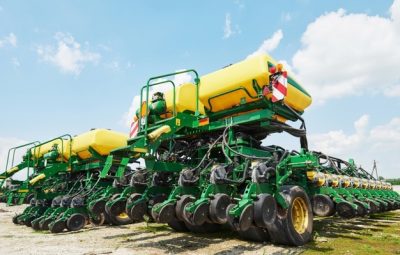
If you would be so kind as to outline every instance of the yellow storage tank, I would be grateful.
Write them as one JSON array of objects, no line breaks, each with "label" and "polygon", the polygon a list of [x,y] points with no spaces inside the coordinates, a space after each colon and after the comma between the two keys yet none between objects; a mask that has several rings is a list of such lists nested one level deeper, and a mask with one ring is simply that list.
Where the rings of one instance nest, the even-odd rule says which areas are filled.
[{"label": "yellow storage tank", "polygon": [[[206,108],[214,112],[229,109],[240,104],[244,101],[247,103],[257,101],[259,98],[251,98],[258,96],[253,87],[253,80],[256,80],[260,87],[269,84],[269,67],[278,63],[268,55],[258,55],[232,65],[201,77],[199,98]],[[311,97],[299,84],[289,77],[288,82],[288,90],[287,95],[284,100],[285,103],[298,111],[304,111],[311,103]],[[236,90],[227,94],[211,99],[211,105],[208,103],[209,99],[219,94],[226,93],[233,90]],[[249,96],[245,91],[249,92]],[[244,88],[239,90],[239,88]]]},{"label": "yellow storage tank", "polygon": [[53,145],[57,144],[58,151],[63,157],[65,159],[69,159],[71,150],[70,145],[70,140],[67,140],[63,139],[62,141],[58,139],[44,144],[40,146],[32,148],[31,151],[32,156],[36,159],[41,157],[52,149]]},{"label": "yellow storage tank", "polygon": [[81,159],[87,159],[91,157],[91,153],[89,151],[89,146],[101,155],[109,155],[110,151],[119,147],[122,147],[127,145],[128,136],[124,134],[110,130],[104,129],[95,129],[77,136],[73,138],[72,150],[74,154],[78,155]]},{"label": "yellow storage tank", "polygon": [[[191,83],[187,83],[179,86],[175,88],[176,106],[176,111],[179,112],[189,111],[194,112],[196,111],[196,85]],[[167,109],[167,111],[172,113],[173,111],[173,90],[171,89],[165,93],[165,97]],[[199,112],[204,115],[204,106],[201,101],[200,103],[199,101]]]}]

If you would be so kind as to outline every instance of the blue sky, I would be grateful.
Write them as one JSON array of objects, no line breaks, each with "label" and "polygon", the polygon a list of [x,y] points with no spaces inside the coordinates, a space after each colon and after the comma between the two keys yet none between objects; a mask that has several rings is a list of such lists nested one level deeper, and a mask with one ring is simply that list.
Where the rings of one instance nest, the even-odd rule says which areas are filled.
[{"label": "blue sky", "polygon": [[[292,70],[304,87],[312,93],[314,104],[305,112],[311,148],[325,151],[341,157],[353,157],[368,170],[372,167],[372,160],[376,159],[382,175],[399,178],[400,167],[395,159],[400,149],[400,73],[400,1],[319,1],[304,0],[275,2],[267,1],[203,1],[199,4],[192,1],[67,1],[0,1],[0,142],[0,160],[4,162],[5,148],[24,141],[45,140],[65,133],[78,134],[97,126],[127,132],[126,120],[133,98],[149,77],[186,68],[193,68],[204,74],[241,60],[256,51],[268,53]],[[297,144],[287,137],[274,137],[266,141],[295,148]]]}]

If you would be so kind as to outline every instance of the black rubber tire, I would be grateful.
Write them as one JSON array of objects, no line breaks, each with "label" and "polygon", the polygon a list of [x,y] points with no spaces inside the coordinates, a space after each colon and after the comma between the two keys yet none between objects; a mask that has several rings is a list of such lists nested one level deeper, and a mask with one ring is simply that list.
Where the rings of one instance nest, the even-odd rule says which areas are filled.
[{"label": "black rubber tire", "polygon": [[354,204],[358,205],[357,206],[357,216],[361,216],[362,217],[368,214],[368,209],[359,201],[354,201]]},{"label": "black rubber tire", "polygon": [[105,212],[105,207],[106,201],[104,200],[99,200],[101,201],[97,201],[92,207],[91,205],[90,211],[95,214],[100,214]]},{"label": "black rubber tire", "polygon": [[185,208],[189,206],[192,202],[188,201],[187,202],[185,205],[183,205],[182,211],[183,209],[182,215],[183,213],[184,222],[186,226],[189,230],[190,231],[194,233],[211,233],[216,232],[220,230],[221,225],[212,223],[206,222],[201,225],[196,225],[192,223],[190,219],[188,219],[188,215],[189,217],[191,216],[187,214]]},{"label": "black rubber tire", "polygon": [[110,213],[110,209],[111,209],[108,205],[107,207],[107,202],[115,200],[120,197],[120,193],[119,193],[112,195],[105,204],[105,208],[104,206],[106,212],[109,213]]},{"label": "black rubber tire", "polygon": [[167,223],[170,227],[176,231],[181,232],[185,232],[189,231],[188,224],[185,223],[183,218],[184,208],[187,203],[194,201],[194,197],[193,199],[190,195],[182,195],[175,205],[175,213],[174,211],[175,216]]},{"label": "black rubber tire", "polygon": [[94,215],[94,217],[90,217],[90,223],[95,226],[100,226],[105,224],[106,220],[106,215],[105,217],[106,213],[104,211],[103,213],[97,214]]},{"label": "black rubber tire", "polygon": [[[173,204],[167,204],[162,207],[160,211],[157,215],[154,214],[152,209],[152,215],[153,219],[160,223],[167,223],[174,220],[176,221],[175,209],[175,205]],[[154,209],[154,206],[153,207]]]},{"label": "black rubber tire", "polygon": [[133,221],[134,222],[140,222],[144,221],[144,216],[147,212],[147,204],[144,202],[142,202],[135,205],[131,208],[129,216]]},{"label": "black rubber tire", "polygon": [[265,242],[270,241],[270,237],[268,232],[267,229],[254,226],[250,226],[246,231],[238,231],[238,233],[241,238],[245,240],[257,242]]},{"label": "black rubber tire", "polygon": [[19,222],[18,217],[21,215],[14,215],[12,218],[12,222],[17,225],[19,225]]},{"label": "black rubber tire", "polygon": [[379,201],[380,207],[380,212],[384,212],[388,211],[388,205],[381,201]]},{"label": "black rubber tire", "polygon": [[80,230],[85,227],[86,223],[86,216],[80,213],[73,213],[68,219],[66,223],[66,228],[70,231],[76,231]]},{"label": "black rubber tire", "polygon": [[194,225],[198,226],[202,225],[208,221],[209,208],[209,204],[204,203],[199,205],[193,213],[191,220],[194,224]]},{"label": "black rubber tire", "polygon": [[130,195],[127,200],[126,204],[126,209],[125,209],[131,219],[132,219],[133,216],[131,214],[131,210],[127,208],[128,204],[129,205],[140,198],[141,198],[142,194],[138,193],[134,193]]},{"label": "black rubber tire", "polygon": [[37,230],[35,231],[41,230],[40,225],[40,221],[38,220],[34,220],[32,223],[32,229]]},{"label": "black rubber tire", "polygon": [[[301,246],[307,243],[312,239],[313,224],[313,215],[312,210],[311,203],[305,191],[299,186],[286,185],[281,187],[281,194],[286,200],[289,206],[286,210],[278,209],[277,219],[273,225],[273,227],[268,227],[268,231],[270,234],[271,238],[275,243],[291,245],[292,246]],[[297,232],[294,226],[293,217],[294,202],[298,203],[297,202],[298,198],[300,202],[306,211],[302,212],[307,214],[304,217],[306,226],[303,226],[305,230],[301,233]],[[285,234],[278,233],[280,232]]]},{"label": "black rubber tire", "polygon": [[254,221],[255,225],[259,227],[264,228],[272,224],[273,224],[276,219],[277,211],[277,204],[275,199],[272,195],[268,194],[261,194],[257,196],[257,200],[254,203]]},{"label": "black rubber tire", "polygon": [[335,205],[331,198],[328,196],[324,194],[317,194],[312,197],[312,205],[313,213],[318,216],[323,217],[328,217],[333,215],[336,213],[335,209]]},{"label": "black rubber tire", "polygon": [[210,218],[212,222],[219,224],[225,224],[227,221],[227,214],[226,210],[227,208],[231,203],[231,198],[226,194],[222,193],[214,194],[214,198],[210,201],[209,210],[209,218]]},{"label": "black rubber tire", "polygon": [[34,194],[30,194],[26,196],[24,200],[25,205],[26,204],[30,204],[31,199],[34,197]]},{"label": "black rubber tire", "polygon": [[[122,200],[115,203],[110,207],[106,205],[105,210],[109,217],[111,221],[114,225],[125,225],[133,223],[132,219],[129,216],[126,212],[126,200]],[[120,194],[114,194],[110,199],[110,201],[114,200],[120,197]]]},{"label": "black rubber tire", "polygon": [[370,201],[368,201],[368,203],[370,207],[370,212],[371,214],[378,213],[380,209],[378,204],[377,206],[375,203],[376,202]]},{"label": "black rubber tire", "polygon": [[184,221],[184,208],[187,203],[195,201],[194,200],[194,198],[189,195],[184,195],[180,197],[180,199],[176,202],[175,209],[175,213],[178,220],[183,221]]},{"label": "black rubber tire", "polygon": [[356,211],[351,205],[349,202],[340,202],[336,204],[336,210],[339,216],[346,219],[350,219],[355,217],[356,215]]},{"label": "black rubber tire", "polygon": [[151,212],[154,205],[160,203],[164,202],[167,198],[167,195],[165,194],[157,194],[150,198],[148,202],[146,203],[147,205],[147,212],[146,212],[149,217],[150,215],[150,219],[154,221],[156,220],[152,217],[152,212]]},{"label": "black rubber tire", "polygon": [[50,224],[52,220],[48,218],[44,219],[44,220],[40,222],[40,229],[43,230],[49,230],[49,224]]},{"label": "black rubber tire", "polygon": [[105,211],[104,213],[105,219],[104,224],[112,225],[112,222],[110,217]]},{"label": "black rubber tire", "polygon": [[277,216],[277,217],[273,224],[267,227],[268,232],[270,236],[272,243],[280,245],[289,245],[290,243],[286,234],[284,230],[283,221],[287,216],[287,212],[285,209],[281,208],[278,205]]},{"label": "black rubber tire", "polygon": [[66,227],[66,222],[64,221],[57,221],[55,222],[53,223],[55,224],[50,224],[49,227],[50,232],[53,233],[59,233],[63,232],[63,231]]},{"label": "black rubber tire", "polygon": [[396,210],[395,209],[396,207],[394,202],[392,201],[387,201],[388,205],[388,211]]},{"label": "black rubber tire", "polygon": [[253,224],[254,220],[254,207],[251,203],[250,205],[247,205],[242,212],[239,218],[239,231],[244,232],[248,230]]},{"label": "black rubber tire", "polygon": [[24,222],[24,223],[27,227],[31,227],[32,225],[32,221],[36,218],[32,217],[27,218]]}]

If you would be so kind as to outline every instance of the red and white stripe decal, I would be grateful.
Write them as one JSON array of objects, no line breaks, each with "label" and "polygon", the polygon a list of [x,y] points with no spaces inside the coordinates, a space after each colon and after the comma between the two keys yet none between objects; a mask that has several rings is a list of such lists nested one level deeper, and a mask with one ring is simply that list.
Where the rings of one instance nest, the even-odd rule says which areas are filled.
[{"label": "red and white stripe decal", "polygon": [[272,102],[276,102],[284,99],[284,98],[287,94],[287,73],[288,72],[284,71],[274,80],[272,85],[273,89],[272,94]]},{"label": "red and white stripe decal", "polygon": [[139,122],[137,119],[136,121],[132,121],[130,129],[130,133],[129,134],[130,138],[132,138],[136,136],[138,132],[139,126]]}]

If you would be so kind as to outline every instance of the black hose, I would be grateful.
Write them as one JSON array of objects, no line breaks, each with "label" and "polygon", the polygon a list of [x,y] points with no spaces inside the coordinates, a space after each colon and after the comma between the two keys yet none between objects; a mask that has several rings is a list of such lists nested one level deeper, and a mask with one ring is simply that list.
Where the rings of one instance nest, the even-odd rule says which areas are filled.
[{"label": "black hose", "polygon": [[201,160],[199,164],[191,170],[196,171],[197,171],[197,169],[201,167],[201,166],[204,162],[204,161],[209,155],[209,154],[213,148],[214,148],[217,143],[222,137],[223,136],[219,136],[210,146],[208,150]]}]

